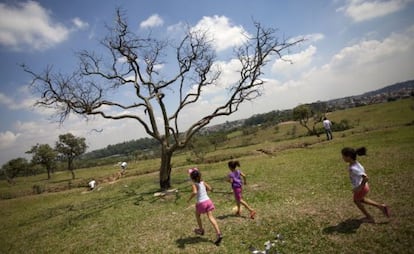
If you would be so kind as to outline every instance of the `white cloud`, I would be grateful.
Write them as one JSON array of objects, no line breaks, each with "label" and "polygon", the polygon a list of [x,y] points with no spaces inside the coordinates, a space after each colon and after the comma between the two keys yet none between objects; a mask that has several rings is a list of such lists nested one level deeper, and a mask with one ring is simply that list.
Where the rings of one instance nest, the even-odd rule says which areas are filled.
[{"label": "white cloud", "polygon": [[312,34],[306,35],[304,37],[307,41],[312,42],[316,42],[324,39],[325,37],[325,35],[321,33],[316,33]]},{"label": "white cloud", "polygon": [[379,17],[385,16],[395,12],[399,11],[405,7],[405,6],[410,3],[414,0],[348,0],[345,5],[337,9],[337,11],[346,13],[344,14],[351,18],[356,22],[360,22],[368,20]]},{"label": "white cloud", "polygon": [[282,75],[290,77],[294,74],[296,74],[304,70],[309,67],[312,62],[313,58],[317,51],[317,47],[310,45],[309,47],[302,51],[298,53],[294,54],[288,54],[283,56],[283,59],[277,59],[273,64],[271,69],[272,73],[274,73],[278,75]]},{"label": "white cloud", "polygon": [[32,1],[17,3],[17,5],[7,5],[3,3],[0,3],[0,43],[4,46],[9,47],[14,50],[21,50],[25,48],[40,50],[52,47],[57,44],[67,39],[69,34],[69,29],[58,23],[54,23],[51,19],[50,12],[42,7],[39,3]]},{"label": "white cloud", "polygon": [[15,144],[15,142],[20,135],[21,134],[17,133],[16,134],[10,131],[5,131],[7,132],[0,132],[0,149],[4,149],[8,148],[13,145]]},{"label": "white cloud", "polygon": [[0,105],[3,105],[12,110],[31,110],[36,101],[32,94],[29,90],[28,86],[21,86],[17,91],[17,92],[16,96],[8,95],[1,93],[0,94]]},{"label": "white cloud", "polygon": [[14,101],[6,95],[2,93],[0,93],[0,104],[2,104],[8,106],[13,105],[14,103]]},{"label": "white cloud", "polygon": [[149,28],[158,26],[162,26],[164,23],[163,19],[157,14],[153,14],[155,15],[152,15],[147,19],[141,22],[140,25],[141,28]]},{"label": "white cloud", "polygon": [[211,36],[214,41],[213,43],[215,46],[217,51],[221,51],[232,47],[242,45],[247,39],[247,33],[242,26],[237,26],[233,25],[227,17],[223,16],[218,16],[216,15],[212,17],[204,17],[199,21],[197,25],[191,29],[205,31]]},{"label": "white cloud", "polygon": [[325,35],[321,33],[312,33],[314,34],[301,35],[290,38],[287,42],[290,43],[294,43],[292,42],[298,41],[302,39],[304,39],[305,40],[301,43],[304,44],[308,44],[316,42],[324,39],[325,37]]},{"label": "white cloud", "polygon": [[153,68],[155,71],[158,71],[163,69],[165,65],[166,64],[155,64]]},{"label": "white cloud", "polygon": [[278,81],[270,76],[265,87],[264,95],[253,102],[254,103],[256,112],[264,112],[276,109],[292,108],[300,103],[307,103],[319,100],[325,100],[360,94],[369,91],[377,89],[397,82],[414,79],[414,61],[414,26],[412,26],[401,33],[394,33],[381,40],[363,40],[350,46],[343,48],[333,55],[327,63],[319,67],[310,65],[308,70],[304,71],[293,78],[284,82]]},{"label": "white cloud", "polygon": [[170,33],[174,33],[183,34],[186,29],[187,25],[185,23],[181,22],[178,23],[173,25],[171,25],[167,27],[167,31]]},{"label": "white cloud", "polygon": [[87,22],[83,21],[78,17],[77,17],[73,19],[72,18],[72,23],[74,24],[77,29],[85,29],[89,27],[89,24]]}]

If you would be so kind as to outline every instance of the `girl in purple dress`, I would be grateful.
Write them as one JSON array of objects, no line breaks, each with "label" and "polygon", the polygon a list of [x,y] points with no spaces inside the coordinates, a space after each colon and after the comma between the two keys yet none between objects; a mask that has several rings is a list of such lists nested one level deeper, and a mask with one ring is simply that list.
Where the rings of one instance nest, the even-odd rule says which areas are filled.
[{"label": "girl in purple dress", "polygon": [[242,195],[242,184],[246,185],[246,175],[238,169],[236,168],[240,167],[240,163],[237,161],[228,161],[228,166],[231,172],[228,175],[228,181],[231,183],[234,194],[235,200],[236,200],[237,208],[236,215],[240,217],[240,205],[242,204],[250,213],[250,218],[253,220],[256,214],[255,210],[248,205],[246,201],[243,200]]}]

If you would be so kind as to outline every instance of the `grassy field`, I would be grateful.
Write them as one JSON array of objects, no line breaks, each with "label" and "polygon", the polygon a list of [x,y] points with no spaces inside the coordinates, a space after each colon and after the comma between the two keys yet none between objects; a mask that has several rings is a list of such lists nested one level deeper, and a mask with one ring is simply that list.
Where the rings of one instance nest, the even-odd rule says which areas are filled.
[{"label": "grassy field", "polygon": [[[264,249],[264,242],[275,239],[276,233],[284,236],[284,243],[279,241],[273,249],[281,253],[413,253],[414,249],[414,124],[414,100],[404,100],[380,105],[375,105],[334,112],[329,117],[336,122],[347,118],[355,128],[334,134],[334,140],[327,142],[322,138],[299,136],[305,131],[300,126],[296,127],[296,137],[290,134],[295,123],[263,129],[252,135],[238,137],[230,141],[218,151],[207,154],[206,158],[224,158],[213,163],[194,165],[185,165],[186,154],[178,155],[174,160],[172,183],[178,192],[161,198],[153,196],[158,190],[158,173],[152,173],[158,166],[158,160],[144,161],[130,164],[129,176],[113,183],[99,184],[97,190],[89,192],[84,188],[75,188],[61,192],[27,195],[34,184],[63,186],[68,184],[70,176],[66,171],[53,175],[52,180],[45,180],[45,175],[17,179],[15,186],[10,186],[4,181],[0,183],[0,195],[18,198],[0,200],[0,253],[250,253],[249,248]],[[368,156],[360,157],[360,161],[365,167],[370,178],[371,193],[369,197],[379,202],[385,202],[391,207],[392,217],[387,220],[378,209],[367,207],[376,219],[376,224],[361,224],[359,220],[362,216],[352,201],[351,187],[345,164],[341,159],[340,150],[345,146],[367,146]],[[207,233],[200,238],[191,232],[196,226],[193,203],[186,202],[191,190],[186,170],[194,166],[199,167],[205,179],[215,190],[210,196],[216,205],[215,216],[224,235],[223,243],[219,248],[212,243],[215,237],[214,231],[206,218],[202,217]],[[244,189],[244,199],[257,210],[257,219],[249,219],[245,210],[241,217],[233,216],[234,201],[229,184],[223,180],[228,172],[226,159],[232,156],[237,158],[248,177],[248,184]],[[100,168],[77,170],[78,182],[110,175],[118,169],[112,165]],[[268,155],[257,150],[269,151]]]}]

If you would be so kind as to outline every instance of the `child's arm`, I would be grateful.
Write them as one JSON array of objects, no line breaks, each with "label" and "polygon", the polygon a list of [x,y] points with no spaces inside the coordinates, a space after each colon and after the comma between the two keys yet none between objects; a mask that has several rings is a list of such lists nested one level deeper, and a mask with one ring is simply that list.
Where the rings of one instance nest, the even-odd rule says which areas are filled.
[{"label": "child's arm", "polygon": [[197,188],[194,183],[193,185],[192,183],[192,193],[191,193],[189,198],[187,202],[190,202],[192,198],[196,196],[197,192]]},{"label": "child's arm", "polygon": [[210,185],[205,182],[204,183],[204,184],[206,188],[207,191],[212,191],[212,189]]},{"label": "child's arm", "polygon": [[241,175],[243,179],[244,185],[247,185],[246,179],[246,175],[244,173],[240,172],[240,176]]},{"label": "child's arm", "polygon": [[361,176],[362,178],[361,184],[354,190],[357,192],[363,189],[365,185],[368,181],[369,179],[367,175],[363,175]]},{"label": "child's arm", "polygon": [[232,183],[233,182],[233,178],[232,177],[231,178],[229,174],[226,179],[228,182]]},{"label": "child's arm", "polygon": [[367,183],[369,179],[367,175],[362,175],[362,179],[363,177],[361,184],[361,186],[363,186]]}]

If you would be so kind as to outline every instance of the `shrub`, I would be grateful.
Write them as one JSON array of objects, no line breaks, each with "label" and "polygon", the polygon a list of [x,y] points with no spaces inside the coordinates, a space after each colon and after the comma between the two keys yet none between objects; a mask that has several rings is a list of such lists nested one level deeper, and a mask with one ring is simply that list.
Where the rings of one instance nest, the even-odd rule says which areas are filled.
[{"label": "shrub", "polygon": [[353,128],[349,122],[350,121],[346,119],[342,119],[339,123],[333,123],[332,126],[332,131],[342,131],[347,130]]},{"label": "shrub", "polygon": [[33,189],[33,194],[40,194],[44,192],[45,190],[43,186],[36,184],[34,186],[33,184],[32,191]]}]

